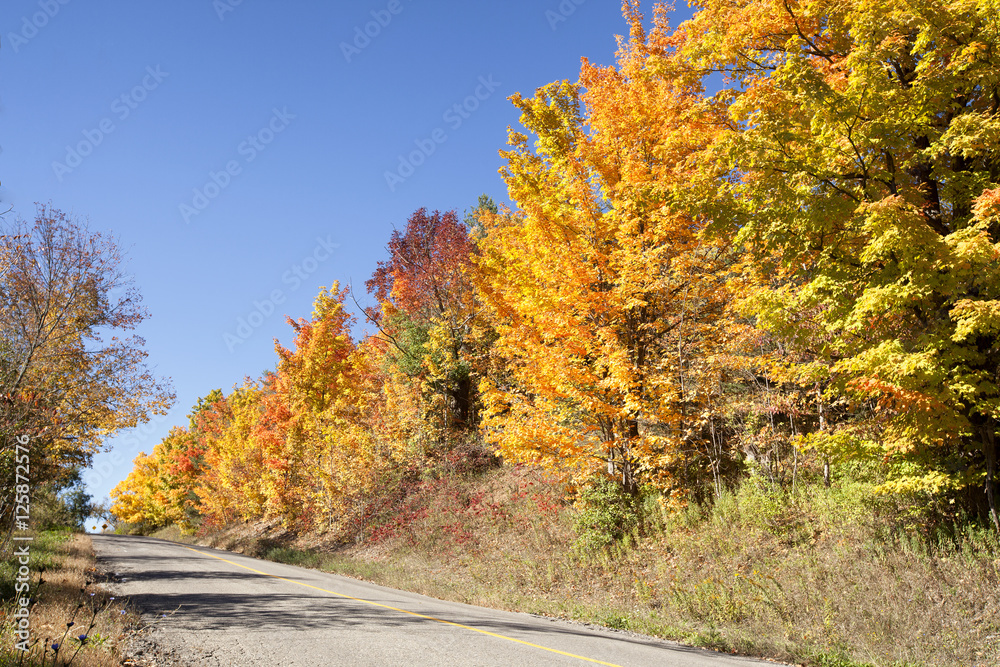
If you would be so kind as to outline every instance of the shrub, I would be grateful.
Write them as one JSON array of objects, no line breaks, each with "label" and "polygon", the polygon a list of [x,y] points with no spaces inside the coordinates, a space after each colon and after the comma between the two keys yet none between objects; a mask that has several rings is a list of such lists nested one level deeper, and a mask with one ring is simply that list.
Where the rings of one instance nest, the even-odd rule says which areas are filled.
[{"label": "shrub", "polygon": [[610,479],[601,477],[583,489],[578,500],[578,513],[575,520],[575,528],[578,535],[577,546],[585,551],[599,550],[618,541],[638,528],[641,521],[642,496],[634,496],[626,492],[621,485]]}]

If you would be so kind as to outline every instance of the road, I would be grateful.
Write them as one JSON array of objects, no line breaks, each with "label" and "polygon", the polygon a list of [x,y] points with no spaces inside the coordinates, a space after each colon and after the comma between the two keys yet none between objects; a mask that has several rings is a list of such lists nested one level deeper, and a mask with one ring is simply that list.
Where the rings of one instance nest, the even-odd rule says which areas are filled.
[{"label": "road", "polygon": [[120,580],[110,585],[117,595],[127,595],[142,610],[144,620],[154,625],[152,641],[169,648],[184,664],[227,667],[370,665],[600,665],[684,667],[748,667],[773,664],[691,648],[654,639],[561,621],[443,601],[309,569],[263,561],[228,552],[137,536],[91,535],[101,569],[113,571]]}]

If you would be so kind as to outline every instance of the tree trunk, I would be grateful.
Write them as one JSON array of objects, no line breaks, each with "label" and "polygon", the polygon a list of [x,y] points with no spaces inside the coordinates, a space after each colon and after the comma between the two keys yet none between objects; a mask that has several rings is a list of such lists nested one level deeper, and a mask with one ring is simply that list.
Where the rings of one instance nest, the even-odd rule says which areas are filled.
[{"label": "tree trunk", "polygon": [[453,419],[452,427],[460,429],[468,429],[474,426],[472,418],[473,386],[471,377],[467,376],[463,376],[456,381],[454,390],[451,393],[452,402],[455,407],[455,416]]},{"label": "tree trunk", "polygon": [[996,530],[1000,534],[1000,517],[997,510],[995,489],[997,458],[997,445],[995,437],[994,425],[991,421],[981,427],[981,439],[983,444],[986,462],[985,489],[990,516]]}]

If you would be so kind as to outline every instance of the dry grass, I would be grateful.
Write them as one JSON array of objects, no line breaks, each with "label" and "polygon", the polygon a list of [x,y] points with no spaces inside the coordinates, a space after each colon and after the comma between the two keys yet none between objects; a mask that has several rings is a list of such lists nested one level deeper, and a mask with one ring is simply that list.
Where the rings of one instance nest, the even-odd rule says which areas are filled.
[{"label": "dry grass", "polygon": [[[98,585],[100,577],[95,567],[96,562],[90,538],[86,535],[61,532],[45,532],[37,535],[30,547],[32,579],[30,618],[31,652],[25,653],[14,649],[13,601],[4,602],[3,619],[0,623],[0,665],[72,665],[82,667],[108,667],[122,664],[122,649],[125,636],[138,626],[138,615],[126,607],[125,600],[116,600]],[[13,572],[5,558],[3,579]],[[4,599],[8,600],[13,590],[4,590]]]},{"label": "dry grass", "polygon": [[962,533],[939,538],[894,528],[885,519],[891,508],[880,507],[863,484],[808,488],[792,497],[751,481],[707,510],[692,508],[682,516],[651,512],[642,535],[637,530],[610,548],[595,551],[582,548],[573,527],[575,510],[562,501],[559,490],[528,468],[505,468],[478,478],[449,478],[424,483],[386,523],[353,545],[319,544],[316,535],[298,539],[272,527],[269,533],[245,526],[210,538],[217,546],[343,574],[444,599],[581,620],[735,652],[824,667],[931,665],[1000,665],[1000,542],[994,533],[965,526]]}]

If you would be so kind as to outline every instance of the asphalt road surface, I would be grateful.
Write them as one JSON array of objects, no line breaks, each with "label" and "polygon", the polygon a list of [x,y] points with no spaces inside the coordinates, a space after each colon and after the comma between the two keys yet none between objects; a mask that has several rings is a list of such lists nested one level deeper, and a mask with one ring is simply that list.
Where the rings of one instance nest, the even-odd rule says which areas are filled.
[{"label": "asphalt road surface", "polygon": [[512,613],[444,601],[313,570],[263,561],[232,553],[136,536],[92,535],[101,569],[113,571],[119,580],[110,586],[116,594],[128,596],[143,611],[143,619],[154,626],[152,640],[185,664],[227,667],[258,666],[408,665],[622,665],[678,667],[749,667],[768,663],[691,648],[654,639],[519,613]]}]

